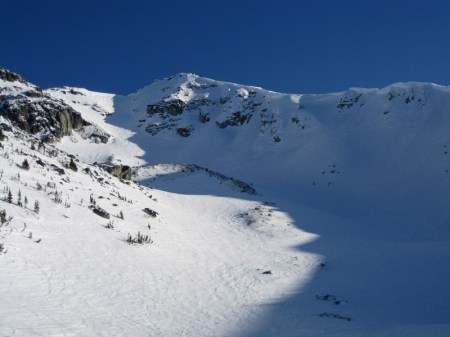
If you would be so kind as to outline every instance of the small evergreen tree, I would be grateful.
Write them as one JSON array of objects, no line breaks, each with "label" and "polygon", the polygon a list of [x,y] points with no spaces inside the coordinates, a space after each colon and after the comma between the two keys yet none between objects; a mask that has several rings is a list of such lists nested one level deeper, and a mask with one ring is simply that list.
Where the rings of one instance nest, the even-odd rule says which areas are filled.
[{"label": "small evergreen tree", "polygon": [[6,212],[7,211],[3,210],[1,211],[0,212],[0,224],[5,224],[3,223],[7,222],[6,216]]},{"label": "small evergreen tree", "polygon": [[12,201],[12,195],[11,190],[8,190],[8,194],[7,199],[8,203],[10,203],[11,205]]},{"label": "small evergreen tree", "polygon": [[28,162],[26,158],[25,158],[23,162],[22,163],[22,168],[26,170],[29,170],[30,167]]},{"label": "small evergreen tree", "polygon": [[77,170],[78,169],[76,164],[74,160],[72,159],[74,158],[71,158],[69,164],[68,163],[68,168],[69,168],[74,171],[76,172]]},{"label": "small evergreen tree", "polygon": [[21,192],[20,189],[18,193],[17,204],[18,206],[22,206]]},{"label": "small evergreen tree", "polygon": [[39,213],[40,209],[40,205],[38,200],[36,200],[34,204],[34,211],[35,213]]}]

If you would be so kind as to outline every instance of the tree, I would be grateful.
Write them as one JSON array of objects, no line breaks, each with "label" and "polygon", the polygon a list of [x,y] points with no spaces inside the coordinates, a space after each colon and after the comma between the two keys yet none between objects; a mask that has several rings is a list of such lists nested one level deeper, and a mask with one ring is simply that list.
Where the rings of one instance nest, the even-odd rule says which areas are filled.
[{"label": "tree", "polygon": [[26,170],[29,170],[30,167],[28,162],[26,158],[25,158],[23,162],[22,163],[22,168]]},{"label": "tree", "polygon": [[40,209],[39,201],[37,199],[34,204],[34,211],[35,213],[39,213]]},{"label": "tree", "polygon": [[10,203],[11,205],[12,201],[12,195],[11,190],[8,190],[8,194],[7,199],[8,203]]},{"label": "tree", "polygon": [[6,212],[7,211],[3,210],[1,211],[0,212],[0,224],[5,224],[3,223],[7,222],[6,213]]},{"label": "tree", "polygon": [[19,189],[17,201],[18,206],[22,206],[21,192]]},{"label": "tree", "polygon": [[76,172],[77,170],[77,166],[74,160],[72,159],[74,158],[71,158],[69,164],[68,163],[68,168],[69,168],[74,171]]}]

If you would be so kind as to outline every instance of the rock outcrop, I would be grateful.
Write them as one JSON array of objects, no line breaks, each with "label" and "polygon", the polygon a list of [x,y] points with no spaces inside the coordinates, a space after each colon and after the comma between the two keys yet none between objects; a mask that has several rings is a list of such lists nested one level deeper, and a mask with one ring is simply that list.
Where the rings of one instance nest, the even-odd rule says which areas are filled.
[{"label": "rock outcrop", "polygon": [[128,180],[132,179],[131,178],[132,171],[130,166],[117,164],[98,164],[101,168],[105,170],[112,175],[120,179]]},{"label": "rock outcrop", "polygon": [[42,141],[51,142],[59,139],[64,136],[72,134],[72,130],[77,130],[90,124],[82,119],[80,112],[76,111],[68,105],[61,101],[53,98],[43,92],[40,88],[29,83],[20,76],[6,69],[0,68],[0,87],[0,115],[10,120],[17,127],[31,134],[39,135]]},{"label": "rock outcrop", "polygon": [[150,115],[154,114],[158,114],[162,115],[167,113],[173,116],[176,116],[181,114],[186,106],[185,102],[179,99],[172,99],[174,100],[160,102],[160,103],[147,106],[147,113]]}]

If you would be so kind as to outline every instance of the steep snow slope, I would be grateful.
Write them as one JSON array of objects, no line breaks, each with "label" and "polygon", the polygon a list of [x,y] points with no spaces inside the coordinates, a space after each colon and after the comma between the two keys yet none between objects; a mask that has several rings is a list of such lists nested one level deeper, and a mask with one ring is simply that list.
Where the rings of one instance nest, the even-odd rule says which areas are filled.
[{"label": "steep snow slope", "polygon": [[146,163],[138,158],[145,152],[134,143],[129,141],[134,132],[119,125],[113,125],[105,121],[106,117],[115,111],[114,100],[115,95],[111,94],[93,92],[82,88],[66,88],[56,88],[47,90],[47,93],[56,98],[63,100],[81,114],[85,120],[91,123],[90,127],[86,127],[80,132],[75,132],[69,137],[64,138],[59,145],[60,148],[71,153],[77,154],[81,160],[88,163],[99,162],[107,162],[112,161],[125,162],[129,165],[141,165]]}]

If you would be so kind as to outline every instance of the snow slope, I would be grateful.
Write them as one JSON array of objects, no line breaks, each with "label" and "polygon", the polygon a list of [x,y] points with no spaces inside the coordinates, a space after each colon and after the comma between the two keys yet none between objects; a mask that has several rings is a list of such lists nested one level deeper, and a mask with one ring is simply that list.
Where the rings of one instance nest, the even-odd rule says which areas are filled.
[{"label": "snow slope", "polygon": [[[427,83],[397,83],[382,89],[353,88],[344,92],[321,95],[280,94],[253,87],[217,81],[190,74],[180,74],[154,83],[127,96],[97,93],[77,88],[53,88],[44,92],[72,106],[91,125],[54,145],[59,154],[44,160],[57,166],[68,162],[67,152],[79,159],[77,173],[66,169],[65,180],[55,171],[47,171],[34,163],[28,172],[18,167],[25,156],[14,148],[39,156],[44,154],[30,151],[27,136],[11,137],[2,154],[2,186],[10,186],[15,198],[18,189],[31,200],[42,198],[42,210],[38,215],[13,203],[1,205],[14,218],[0,229],[7,253],[0,255],[0,262],[7,272],[0,282],[0,299],[7,304],[0,311],[0,335],[209,336],[449,336],[450,330],[448,251],[450,214],[448,210],[450,158],[448,154],[450,88]],[[133,166],[133,184],[122,183],[92,163],[103,162]],[[52,201],[52,195],[36,191],[34,180],[56,182],[65,199],[70,198],[70,209]],[[101,219],[88,208],[91,193],[98,204],[112,214],[114,230],[104,228],[111,220]],[[127,244],[127,235],[139,232],[152,237],[153,244]],[[158,212],[156,219],[142,211],[146,207]],[[81,168],[90,168],[91,174],[84,174]],[[125,219],[115,217],[122,210]],[[26,237],[33,230],[33,241]]]},{"label": "snow slope", "polygon": [[[122,182],[96,167],[77,162],[77,172],[65,167],[70,158],[50,145],[41,151],[30,149],[33,139],[25,134],[4,132],[8,138],[1,150],[1,181],[4,200],[1,207],[11,219],[0,227],[2,277],[0,277],[0,336],[149,336],[215,336],[226,333],[231,327],[245,323],[247,319],[261,315],[258,306],[287,295],[300,284],[305,284],[319,264],[318,257],[313,254],[300,254],[291,247],[314,240],[315,236],[295,228],[288,215],[252,196],[246,200],[227,186],[221,188],[229,196],[189,196],[156,190],[133,183]],[[135,236],[138,232],[151,237],[152,243],[140,245],[126,243],[128,234]],[[105,219],[93,213],[91,199],[111,216]],[[158,216],[153,217],[142,211],[146,208],[156,211]],[[25,158],[30,164],[30,170],[20,168]],[[293,258],[303,265],[302,269],[292,265]],[[12,191],[12,203],[7,202],[7,191]],[[33,211],[36,199],[39,203],[39,212]],[[204,178],[201,184],[208,184],[209,180]],[[21,207],[18,197],[19,190],[21,194]],[[272,274],[264,274],[269,269]]]}]

